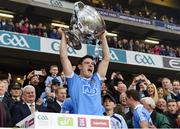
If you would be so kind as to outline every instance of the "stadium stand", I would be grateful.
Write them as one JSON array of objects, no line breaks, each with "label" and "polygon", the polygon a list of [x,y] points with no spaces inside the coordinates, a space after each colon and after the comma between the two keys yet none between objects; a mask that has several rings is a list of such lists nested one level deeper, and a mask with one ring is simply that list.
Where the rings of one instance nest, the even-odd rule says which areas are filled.
[{"label": "stadium stand", "polygon": [[[18,14],[13,18],[7,18],[0,16],[0,65],[0,127],[15,127],[18,122],[36,111],[42,112],[71,113],[73,114],[74,110],[72,104],[72,100],[68,94],[66,78],[60,65],[53,65],[59,63],[59,56],[58,47],[61,37],[58,31],[58,27],[51,26],[50,21],[38,21],[34,20],[43,17],[36,14],[29,14],[33,16],[25,15],[28,11],[23,14]],[[113,111],[114,116],[112,116],[114,121],[120,118],[127,123],[128,128],[138,127],[137,123],[141,120],[139,113],[143,112],[148,114],[147,116],[152,128],[180,128],[180,82],[179,78],[180,64],[180,48],[177,40],[173,40],[169,41],[169,39],[160,41],[160,44],[148,44],[144,41],[144,37],[139,36],[138,38],[133,36],[134,33],[125,34],[118,29],[118,36],[108,36],[107,39],[110,49],[111,61],[107,75],[102,84],[101,91],[102,102],[105,102],[106,110],[105,115],[109,115],[108,108],[108,104],[112,106],[117,105]],[[92,6],[124,15],[159,20],[166,25],[176,25],[178,28],[180,13],[175,9],[167,8],[159,5],[155,5],[145,2],[137,6],[126,2],[116,0],[112,2],[109,0],[81,0],[86,4],[92,5]],[[94,51],[96,46],[93,40],[84,45],[89,49],[78,51],[68,48],[68,52],[74,65],[76,65],[84,51],[91,51],[87,54],[90,54],[97,58],[97,64],[101,59],[101,47],[98,48],[98,58]],[[157,30],[152,30],[166,35],[173,34],[169,36],[172,39],[179,36],[178,31],[168,28],[171,32],[164,32]],[[114,21],[107,21],[107,26],[113,26]],[[78,75],[78,67],[74,66],[73,69]],[[2,8],[5,3],[1,2],[0,7]],[[134,124],[133,119],[140,120]],[[133,109],[138,109],[136,113],[133,113]],[[57,0],[58,6],[62,2]],[[26,6],[19,3],[19,7]],[[70,2],[77,2],[74,0],[70,0]],[[134,64],[133,56],[136,59]],[[120,125],[113,125],[114,128]],[[51,46],[54,50],[49,50]],[[12,2],[7,0],[8,4]],[[117,23],[119,26],[123,23]],[[68,21],[71,19],[64,18]],[[50,8],[48,11],[51,12]],[[68,13],[64,11],[63,13]],[[136,22],[131,22],[132,24]]]}]

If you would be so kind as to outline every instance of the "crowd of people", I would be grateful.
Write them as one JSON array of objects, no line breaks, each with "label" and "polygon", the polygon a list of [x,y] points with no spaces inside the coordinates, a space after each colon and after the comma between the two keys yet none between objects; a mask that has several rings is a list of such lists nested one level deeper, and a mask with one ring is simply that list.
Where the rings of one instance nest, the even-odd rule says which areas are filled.
[{"label": "crowd of people", "polygon": [[[6,77],[0,77],[0,109],[1,113],[0,120],[0,127],[15,127],[17,123],[35,111],[44,112],[64,113],[75,114],[110,116],[112,129],[127,128],[180,128],[180,80],[171,80],[167,78],[163,78],[160,85],[156,85],[148,79],[145,75],[141,74],[133,78],[132,82],[128,86],[127,81],[120,72],[113,72],[110,78],[106,78],[106,74],[110,59],[108,44],[107,42],[105,33],[99,36],[102,43],[103,57],[101,61],[95,64],[93,57],[89,55],[87,55],[81,58],[77,67],[73,67],[67,55],[67,45],[64,31],[59,28],[58,32],[61,36],[60,55],[60,59],[63,70],[59,75],[59,68],[55,65],[51,65],[49,71],[49,76],[44,68],[39,71],[34,70],[24,77],[24,80],[21,84],[12,80],[10,74]],[[97,67],[97,71],[95,71],[95,67]]]},{"label": "crowd of people", "polygon": [[[137,126],[132,122],[134,118],[139,116],[133,116],[134,101],[141,103],[150,114],[152,121],[153,125],[157,128],[180,128],[180,80],[171,80],[167,78],[163,78],[161,85],[157,86],[150,81],[146,76],[142,74],[134,77],[132,82],[128,87],[127,80],[118,72],[113,72],[111,77],[102,82],[101,90],[102,104],[105,108],[104,115],[112,116],[113,121],[116,121],[116,117],[120,118],[122,122],[121,126],[114,123],[116,127],[118,126],[122,128],[133,128]],[[45,70],[43,69],[39,72],[34,70],[28,74],[22,84],[18,82],[9,79],[1,77],[0,80],[0,110],[1,114],[0,119],[0,127],[14,127],[16,123],[17,123],[35,111],[46,112],[63,113],[67,113],[74,114],[75,112],[72,105],[72,101],[69,95],[70,90],[67,90],[67,81],[65,76],[63,72],[59,73],[58,67],[55,65],[51,65],[48,77]],[[136,118],[137,120],[142,118]]]},{"label": "crowd of people", "polygon": [[[174,48],[171,46],[161,44],[153,45],[148,44],[135,39],[122,38],[118,39],[117,37],[108,37],[108,43],[109,47],[121,49],[126,50],[135,51],[140,52],[153,54],[167,56],[176,57],[180,57],[180,48],[178,47]],[[8,19],[6,20],[2,18],[2,20],[0,17],[0,30],[4,30],[9,31],[20,33],[33,35],[50,38],[56,39],[60,39],[60,36],[57,31],[58,28],[56,27],[47,28],[46,25],[41,24],[43,23],[36,24],[38,25],[32,24],[31,24],[30,20],[27,18],[20,20],[19,22],[13,23],[12,19]],[[92,39],[87,42],[87,44],[95,44]]]},{"label": "crowd of people", "polygon": [[[158,20],[168,23],[178,24],[180,23],[179,18],[178,19],[179,14],[175,14],[176,10],[172,11],[172,9],[169,9],[165,7],[151,4],[146,2],[144,2],[138,6],[134,6],[128,3],[130,2],[126,1],[120,1],[122,0],[112,2],[109,0],[82,0],[84,3],[90,5],[94,7],[105,9],[111,11],[113,11],[127,15],[130,15],[142,17],[151,19]],[[77,2],[74,0],[74,1],[70,0],[70,2]]]},{"label": "crowd of people", "polygon": [[41,23],[36,24],[32,24],[30,20],[26,17],[27,18],[22,18],[22,19],[16,22],[13,22],[13,19],[10,19],[0,18],[0,30],[2,30],[14,32],[20,33],[33,35],[43,37],[56,39],[60,39],[60,37],[58,33],[57,32],[57,27],[55,27],[47,28],[45,24]]}]

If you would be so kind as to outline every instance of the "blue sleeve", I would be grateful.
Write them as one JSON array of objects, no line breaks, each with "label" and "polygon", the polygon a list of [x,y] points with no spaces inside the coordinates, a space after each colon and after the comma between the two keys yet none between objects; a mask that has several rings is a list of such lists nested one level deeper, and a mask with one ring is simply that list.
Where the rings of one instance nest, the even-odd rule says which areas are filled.
[{"label": "blue sleeve", "polygon": [[50,81],[50,76],[48,76],[45,81],[45,86],[48,86],[50,84],[51,80]]},{"label": "blue sleeve", "polygon": [[77,93],[75,92],[78,92],[79,87],[78,82],[80,81],[79,78],[79,77],[76,73],[72,73],[72,75],[67,77],[66,78],[68,87],[69,95],[72,97],[76,95]]},{"label": "blue sleeve", "polygon": [[139,123],[142,121],[147,121],[148,123],[148,120],[144,113],[142,108],[141,108],[139,109],[138,110],[137,117],[139,117]]},{"label": "blue sleeve", "polygon": [[95,74],[94,72],[93,79],[95,79],[97,82],[99,86],[100,84],[100,88],[102,85],[102,81],[100,75],[96,72]]}]

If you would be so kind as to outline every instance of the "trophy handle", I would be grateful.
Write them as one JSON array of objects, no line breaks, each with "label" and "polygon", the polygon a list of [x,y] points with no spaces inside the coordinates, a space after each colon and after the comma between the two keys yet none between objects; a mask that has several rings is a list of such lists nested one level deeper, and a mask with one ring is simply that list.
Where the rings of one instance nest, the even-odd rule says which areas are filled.
[{"label": "trophy handle", "polygon": [[77,49],[75,50],[80,50],[82,47],[81,43],[79,39],[76,34],[75,35],[72,31],[71,33],[71,30],[67,31],[65,31],[67,42],[68,45],[72,48]]},{"label": "trophy handle", "polygon": [[76,2],[74,6],[74,10],[76,14],[84,8],[85,6],[83,2],[79,1],[80,2]]}]

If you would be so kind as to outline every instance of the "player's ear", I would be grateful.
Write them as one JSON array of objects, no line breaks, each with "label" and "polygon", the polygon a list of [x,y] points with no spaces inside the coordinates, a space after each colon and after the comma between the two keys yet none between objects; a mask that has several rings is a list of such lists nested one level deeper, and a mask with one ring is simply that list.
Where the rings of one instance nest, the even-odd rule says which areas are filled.
[{"label": "player's ear", "polygon": [[82,64],[79,64],[78,67],[79,70],[83,69],[82,68]]}]

